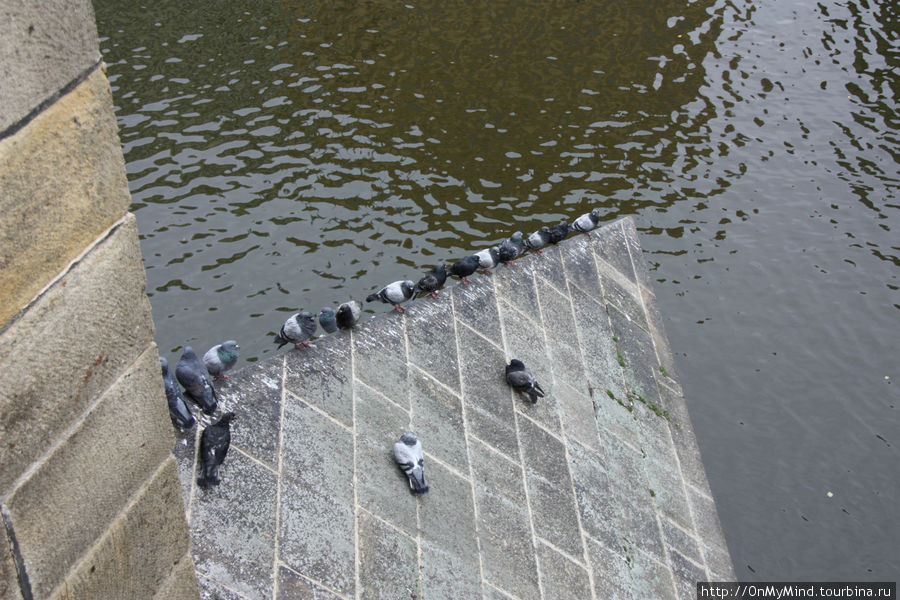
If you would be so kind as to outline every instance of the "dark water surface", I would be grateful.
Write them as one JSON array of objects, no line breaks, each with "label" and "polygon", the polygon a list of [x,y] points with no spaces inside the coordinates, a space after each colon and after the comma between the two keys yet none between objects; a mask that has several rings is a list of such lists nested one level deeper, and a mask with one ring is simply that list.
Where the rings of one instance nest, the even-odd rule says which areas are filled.
[{"label": "dark water surface", "polygon": [[175,360],[186,342],[201,350],[230,337],[242,344],[242,363],[273,355],[269,334],[300,306],[314,312],[402,277],[415,279],[438,260],[455,259],[507,236],[601,207],[607,220],[635,215],[737,574],[742,580],[897,580],[900,576],[900,222],[900,118],[900,40],[896,2],[703,1],[469,3],[157,2],[145,6],[95,0],[101,43],[112,82],[161,351]]}]

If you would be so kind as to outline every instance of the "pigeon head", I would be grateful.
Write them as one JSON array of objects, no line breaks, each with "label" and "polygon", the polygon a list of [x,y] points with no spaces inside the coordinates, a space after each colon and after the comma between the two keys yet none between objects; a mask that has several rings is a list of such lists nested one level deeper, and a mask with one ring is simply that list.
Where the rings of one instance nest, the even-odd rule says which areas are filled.
[{"label": "pigeon head", "polygon": [[228,425],[236,418],[236,414],[233,412],[228,412],[223,414],[220,419],[215,423],[218,425]]},{"label": "pigeon head", "polygon": [[520,246],[524,244],[523,235],[521,231],[515,231],[509,239],[515,244]]},{"label": "pigeon head", "polygon": [[399,439],[406,445],[412,447],[417,443],[417,437],[411,432],[409,432],[405,434]]},{"label": "pigeon head", "polygon": [[404,296],[408,297],[412,295],[415,285],[413,281],[409,280],[406,280],[401,283],[401,288],[403,291]]},{"label": "pigeon head", "polygon": [[516,359],[512,359],[510,362],[509,366],[515,369],[519,369],[524,368],[524,363],[520,360]]},{"label": "pigeon head", "polygon": [[306,311],[302,311],[297,314],[297,321],[302,324],[315,323],[315,318],[310,312]]},{"label": "pigeon head", "polygon": [[321,321],[328,322],[334,321],[335,316],[335,312],[332,308],[328,307],[323,307],[320,312],[319,317]]},{"label": "pigeon head", "polygon": [[589,214],[591,219],[595,224],[598,223],[601,217],[601,212],[600,208],[593,208]]},{"label": "pigeon head", "polygon": [[222,343],[218,353],[222,359],[227,361],[237,357],[237,351],[240,347],[235,340],[229,340],[223,343]]},{"label": "pigeon head", "polygon": [[184,346],[183,358],[187,360],[191,360],[196,359],[196,354],[191,346]]}]

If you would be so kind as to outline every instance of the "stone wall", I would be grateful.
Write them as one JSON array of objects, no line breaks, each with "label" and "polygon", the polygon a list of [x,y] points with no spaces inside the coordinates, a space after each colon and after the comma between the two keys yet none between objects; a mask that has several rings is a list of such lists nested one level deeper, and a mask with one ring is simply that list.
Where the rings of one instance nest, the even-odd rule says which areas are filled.
[{"label": "stone wall", "polygon": [[177,472],[171,449],[174,439],[165,404],[135,220],[127,211],[130,199],[111,95],[100,54],[93,11],[89,0],[33,2],[0,0],[0,499],[6,544],[0,545],[0,598],[190,598],[198,595]]}]

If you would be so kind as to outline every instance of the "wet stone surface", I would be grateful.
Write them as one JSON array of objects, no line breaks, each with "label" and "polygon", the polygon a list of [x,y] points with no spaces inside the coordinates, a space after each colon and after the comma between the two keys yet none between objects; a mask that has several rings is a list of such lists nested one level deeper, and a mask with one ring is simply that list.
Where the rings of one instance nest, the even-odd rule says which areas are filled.
[{"label": "wet stone surface", "polygon": [[[521,256],[514,266],[498,266],[493,276],[476,274],[467,286],[454,281],[437,297],[408,302],[405,315],[388,310],[350,330],[316,338],[309,349],[285,348],[279,356],[232,373],[231,381],[217,383],[222,411],[235,410],[231,450],[221,470],[222,485],[207,490],[196,487],[196,439],[212,419],[205,416],[193,431],[176,432],[174,449],[192,536],[192,550],[203,599],[474,598],[531,600],[565,598],[687,598],[698,578],[735,579],[652,290],[643,258],[633,225],[627,219],[567,240],[540,255]],[[392,455],[392,444],[409,430],[421,438],[430,493],[415,497]],[[504,367],[514,357],[529,366],[548,395],[532,405],[505,384]]]}]

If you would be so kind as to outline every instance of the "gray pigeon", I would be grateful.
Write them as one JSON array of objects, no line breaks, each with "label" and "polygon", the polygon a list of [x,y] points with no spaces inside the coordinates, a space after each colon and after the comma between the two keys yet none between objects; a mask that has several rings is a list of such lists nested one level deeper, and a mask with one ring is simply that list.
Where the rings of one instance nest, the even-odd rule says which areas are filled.
[{"label": "gray pigeon", "polygon": [[187,406],[182,393],[181,388],[171,375],[168,369],[168,361],[164,358],[160,356],[161,369],[170,417],[173,425],[180,429],[190,429],[196,424],[196,420]]},{"label": "gray pigeon", "polygon": [[567,236],[571,229],[569,223],[562,221],[558,224],[549,228],[549,242],[553,244],[557,244]]},{"label": "gray pigeon", "polygon": [[459,260],[452,264],[449,268],[451,274],[460,278],[461,283],[466,284],[468,283],[468,276],[476,272],[480,264],[480,258],[476,255],[470,255]]},{"label": "gray pigeon", "polygon": [[484,273],[490,275],[492,270],[499,262],[499,246],[495,246],[490,248],[479,251],[476,255],[479,259],[479,264],[482,269],[484,269]]},{"label": "gray pigeon", "polygon": [[589,236],[589,232],[597,227],[601,217],[601,211],[599,208],[595,208],[590,212],[584,214],[576,219],[572,224],[572,229],[576,231],[582,232]]},{"label": "gray pigeon", "polygon": [[366,299],[367,303],[379,300],[384,303],[392,304],[398,312],[405,310],[401,303],[408,300],[413,296],[414,284],[411,280],[394,281],[376,292],[369,295]]},{"label": "gray pigeon", "polygon": [[507,265],[513,264],[513,262],[524,250],[526,245],[523,239],[521,232],[517,231],[512,236],[501,243],[498,248],[499,260]]},{"label": "gray pigeon", "polygon": [[197,484],[202,487],[207,487],[211,485],[219,485],[220,481],[218,474],[219,466],[223,463],[229,449],[231,440],[230,423],[235,417],[235,412],[227,412],[217,422],[205,428],[201,434],[200,445],[201,475],[197,480]]},{"label": "gray pigeon", "polygon": [[295,348],[309,347],[307,340],[316,332],[317,324],[313,315],[307,311],[301,311],[288,318],[284,323],[280,331],[276,336],[274,341],[280,348],[288,343],[294,343]]},{"label": "gray pigeon", "polygon": [[338,326],[335,317],[335,311],[331,308],[325,307],[321,309],[318,317],[319,323],[323,330],[327,333],[332,333],[338,330]]},{"label": "gray pigeon", "polygon": [[238,355],[237,350],[241,347],[233,340],[228,340],[209,349],[203,357],[203,361],[208,373],[216,379],[221,378],[230,379],[225,373],[233,367],[237,361]]},{"label": "gray pigeon", "polygon": [[448,275],[447,266],[443,264],[439,264],[434,267],[419,280],[414,287],[412,296],[417,297],[422,293],[429,293],[433,298],[437,297],[439,289],[445,284]]},{"label": "gray pigeon", "polygon": [[204,363],[198,358],[191,346],[185,346],[184,352],[177,365],[175,373],[177,380],[184,388],[189,398],[200,406],[205,414],[212,415],[217,409],[217,396]]},{"label": "gray pigeon", "polygon": [[409,432],[402,436],[399,441],[394,444],[393,449],[394,458],[398,465],[408,478],[411,492],[416,495],[427,493],[429,488],[425,480],[423,467],[424,463],[424,455],[421,444],[413,433]]},{"label": "gray pigeon", "polygon": [[512,359],[509,365],[507,365],[505,370],[507,383],[518,393],[527,395],[532,403],[536,403],[538,398],[546,395],[529,369],[519,359]]},{"label": "gray pigeon", "polygon": [[353,327],[359,320],[362,308],[361,303],[351,299],[350,301],[343,303],[339,306],[335,316],[336,318],[337,326],[341,329],[347,329]]},{"label": "gray pigeon", "polygon": [[525,241],[526,248],[534,251],[538,254],[542,253],[541,248],[545,247],[550,242],[550,231],[548,227],[542,226],[539,230],[530,235]]}]

